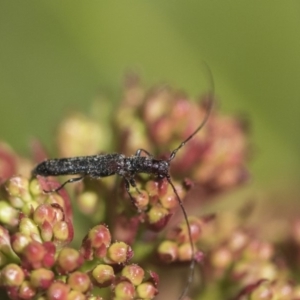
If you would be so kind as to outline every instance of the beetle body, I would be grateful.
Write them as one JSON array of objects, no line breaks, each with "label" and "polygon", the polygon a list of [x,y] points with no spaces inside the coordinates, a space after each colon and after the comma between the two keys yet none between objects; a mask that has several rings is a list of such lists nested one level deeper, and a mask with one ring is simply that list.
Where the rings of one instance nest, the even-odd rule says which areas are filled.
[{"label": "beetle body", "polygon": [[136,155],[129,157],[115,153],[113,154],[86,156],[74,157],[70,158],[50,159],[43,162],[36,166],[36,167],[33,171],[33,175],[40,175],[45,177],[49,176],[70,175],[79,175],[97,178],[105,177],[117,174],[128,180],[132,179],[137,173],[144,173],[151,174],[159,178],[167,177],[169,173],[169,165],[168,161],[156,159],[155,158]]}]

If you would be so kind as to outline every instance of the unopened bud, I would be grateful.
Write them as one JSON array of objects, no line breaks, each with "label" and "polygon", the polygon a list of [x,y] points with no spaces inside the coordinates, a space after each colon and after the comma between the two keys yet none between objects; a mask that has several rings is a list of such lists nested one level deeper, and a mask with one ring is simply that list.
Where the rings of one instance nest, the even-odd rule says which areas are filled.
[{"label": "unopened bud", "polygon": [[36,294],[36,290],[35,289],[31,284],[29,281],[23,281],[19,289],[19,295],[20,299],[33,299]]},{"label": "unopened bud", "polygon": [[93,278],[97,281],[95,282],[99,283],[101,285],[105,286],[109,286],[113,281],[115,277],[114,271],[112,267],[108,265],[100,264],[92,271]]},{"label": "unopened bud", "polygon": [[4,286],[8,286],[12,287],[15,286],[19,286],[23,283],[25,276],[23,271],[18,265],[14,264],[7,264],[1,271],[1,281]]},{"label": "unopened bud", "polygon": [[130,258],[132,250],[131,249],[126,243],[122,242],[115,242],[108,248],[107,257],[113,262],[118,263],[122,263],[126,262]]},{"label": "unopened bud", "polygon": [[38,269],[31,271],[30,276],[30,282],[32,286],[38,289],[42,289],[45,290],[49,288],[49,287],[52,283],[54,279],[54,273],[50,270],[43,268],[39,268],[41,269]]},{"label": "unopened bud", "polygon": [[57,260],[58,271],[63,274],[65,274],[71,272],[75,270],[81,266],[83,262],[83,259],[80,253],[76,250],[72,248],[65,247],[59,252],[56,262]]},{"label": "unopened bud", "polygon": [[69,234],[70,234],[69,230],[68,223],[64,221],[59,221],[54,224],[53,229],[54,238],[60,241],[68,241],[69,239]]},{"label": "unopened bud", "polygon": [[15,226],[17,225],[19,220],[18,221],[19,212],[8,203],[5,201],[0,201],[0,223],[11,226]]},{"label": "unopened bud", "polygon": [[122,281],[116,284],[114,292],[115,292],[115,294],[116,298],[121,299],[133,299],[135,295],[135,289],[134,285],[130,282],[126,280],[127,281]]},{"label": "unopened bud", "polygon": [[158,290],[157,289],[153,284],[154,283],[149,282],[145,282],[136,287],[138,288],[135,290],[137,291],[137,295],[139,298],[146,299],[152,299],[158,294]]},{"label": "unopened bud", "polygon": [[52,283],[48,290],[47,291],[47,300],[63,300],[67,299],[70,289],[71,288],[67,285],[61,282],[57,281],[57,282]]},{"label": "unopened bud", "polygon": [[23,217],[20,222],[19,227],[19,231],[25,235],[29,236],[33,239],[37,241],[42,242],[39,231],[37,227],[37,226],[32,219],[25,217]]},{"label": "unopened bud", "polygon": [[84,293],[90,288],[91,282],[89,276],[85,273],[77,271],[75,272],[70,274],[67,281],[68,285],[74,290]]},{"label": "unopened bud", "polygon": [[144,271],[142,268],[135,264],[131,264],[133,265],[128,265],[123,268],[121,273],[124,277],[128,278],[128,280],[136,286],[140,284],[141,284],[142,281],[144,277]]},{"label": "unopened bud", "polygon": [[82,293],[76,290],[73,290],[69,292],[68,295],[67,300],[83,300],[90,299],[85,296],[87,295],[82,294]]},{"label": "unopened bud", "polygon": [[178,245],[176,242],[165,240],[167,241],[163,241],[159,246],[158,251],[160,258],[163,262],[167,262],[167,263],[175,261],[178,257]]},{"label": "unopened bud", "polygon": [[188,242],[179,246],[179,252],[178,250],[179,260],[182,261],[190,261],[192,258],[192,248],[190,243]]},{"label": "unopened bud", "polygon": [[171,216],[170,212],[165,208],[160,205],[154,205],[147,214],[148,217],[149,225],[152,230],[159,231],[165,227],[169,220]]},{"label": "unopened bud", "polygon": [[104,244],[107,248],[110,245],[111,241],[111,235],[109,229],[104,225],[99,225],[94,227],[89,231],[88,238],[90,239],[92,248],[96,248],[100,247]]},{"label": "unopened bud", "polygon": [[10,197],[14,198],[18,198],[22,200],[23,202],[27,202],[31,200],[32,200],[31,196],[29,192],[29,184],[28,179],[18,176],[14,176],[16,177],[11,177],[6,183],[6,189],[9,194]]}]

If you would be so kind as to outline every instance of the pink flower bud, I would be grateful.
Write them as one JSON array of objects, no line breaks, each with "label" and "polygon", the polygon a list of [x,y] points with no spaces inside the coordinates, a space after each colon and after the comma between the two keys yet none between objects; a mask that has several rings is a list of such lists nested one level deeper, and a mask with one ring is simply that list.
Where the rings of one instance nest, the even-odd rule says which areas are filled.
[{"label": "pink flower bud", "polygon": [[56,262],[57,262],[57,266],[59,273],[64,274],[66,274],[75,270],[81,266],[83,262],[83,259],[80,253],[76,250],[72,248],[70,248],[64,247],[59,253]]},{"label": "pink flower bud", "polygon": [[135,295],[135,289],[134,285],[130,282],[126,280],[125,280],[116,284],[114,291],[115,295],[116,298],[121,299],[133,299]]},{"label": "pink flower bud", "polygon": [[67,282],[68,284],[72,289],[80,292],[83,293],[87,292],[91,285],[91,282],[89,276],[85,273],[77,271],[72,273],[68,276]]},{"label": "pink flower bud", "polygon": [[50,300],[67,300],[70,289],[71,288],[67,285],[61,282],[57,281],[57,282],[52,283],[48,290],[47,291],[47,299]]},{"label": "pink flower bud", "polygon": [[98,248],[99,247],[103,244],[107,247],[110,245],[111,241],[111,236],[108,228],[104,225],[98,225],[91,229],[88,235],[89,240],[90,239],[92,247],[94,248]]},{"label": "pink flower bud", "polygon": [[23,252],[24,258],[26,261],[31,267],[31,268],[35,269],[39,268],[43,266],[43,260],[46,253],[46,251],[44,247],[41,243],[34,241],[32,241],[25,247]]}]

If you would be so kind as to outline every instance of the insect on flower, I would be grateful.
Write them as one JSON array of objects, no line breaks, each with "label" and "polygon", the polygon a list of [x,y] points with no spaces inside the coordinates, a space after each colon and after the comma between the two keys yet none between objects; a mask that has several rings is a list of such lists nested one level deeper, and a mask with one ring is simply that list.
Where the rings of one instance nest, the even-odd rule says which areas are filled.
[{"label": "insect on flower", "polygon": [[189,269],[189,274],[186,286],[178,299],[183,299],[187,292],[192,281],[196,262],[195,257],[195,253],[189,221],[182,201],[171,179],[170,172],[171,161],[175,159],[177,152],[197,134],[205,125],[212,109],[214,88],[212,76],[208,67],[211,85],[211,90],[208,104],[204,118],[194,132],[189,136],[175,148],[167,159],[158,159],[154,157],[145,149],[138,149],[133,156],[127,157],[125,155],[117,153],[75,157],[68,158],[50,159],[38,164],[32,172],[33,176],[39,175],[44,177],[66,175],[79,175],[79,177],[72,178],[66,181],[57,188],[46,192],[56,192],[63,188],[66,184],[82,180],[86,177],[99,178],[115,175],[120,175],[124,180],[125,188],[134,206],[136,202],[130,192],[130,186],[136,189],[137,193],[141,193],[137,187],[135,177],[142,172],[153,176],[159,179],[166,179],[171,186],[181,209],[187,226],[189,242],[191,246],[191,261]]}]

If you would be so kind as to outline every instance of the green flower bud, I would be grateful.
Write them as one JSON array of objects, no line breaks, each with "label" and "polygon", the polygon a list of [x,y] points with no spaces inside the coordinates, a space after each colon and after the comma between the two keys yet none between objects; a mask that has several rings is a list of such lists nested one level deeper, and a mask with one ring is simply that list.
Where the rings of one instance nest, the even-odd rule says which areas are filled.
[{"label": "green flower bud", "polygon": [[33,239],[37,241],[42,242],[42,240],[38,229],[37,226],[32,219],[25,217],[23,217],[20,222],[19,225],[19,231],[25,235],[29,236]]},{"label": "green flower bud", "polygon": [[123,268],[121,274],[125,277],[132,283],[136,286],[140,284],[141,284],[142,281],[144,277],[144,270],[139,266],[135,264],[131,264],[133,265],[128,265]]},{"label": "green flower bud", "polygon": [[147,212],[148,219],[149,225],[152,230],[159,231],[164,228],[171,216],[170,211],[160,205],[156,205],[152,207],[149,212]]},{"label": "green flower bud", "polygon": [[114,242],[108,249],[107,256],[112,262],[119,263],[123,263],[127,261],[128,259],[129,252],[132,251],[130,247],[126,243],[122,242]]},{"label": "green flower bud", "polygon": [[178,256],[178,244],[175,242],[166,240],[161,243],[158,248],[158,253],[160,257],[160,259],[164,262],[168,262],[166,263],[172,262],[177,260]]},{"label": "green flower bud", "polygon": [[32,240],[29,236],[18,232],[11,237],[11,241],[12,247],[15,252],[19,254],[23,252],[24,249]]},{"label": "green flower bud", "polygon": [[18,219],[19,215],[19,211],[14,208],[8,203],[5,201],[0,201],[0,223],[2,223],[6,225],[13,226],[13,227],[17,225],[19,221]]},{"label": "green flower bud", "polygon": [[69,238],[69,228],[67,222],[61,221],[54,223],[53,230],[54,238],[60,241],[67,241]]},{"label": "green flower bud", "polygon": [[114,271],[112,267],[108,265],[103,264],[99,264],[92,272],[93,279],[97,280],[95,281],[101,285],[105,286],[109,286],[113,281],[115,277]]},{"label": "green flower bud", "polygon": [[31,181],[29,184],[29,189],[30,193],[34,196],[38,196],[42,194],[43,194],[43,190],[42,190],[41,186],[36,178],[32,180]]},{"label": "green flower bud", "polygon": [[85,214],[89,215],[95,212],[95,210],[98,204],[99,199],[98,195],[94,192],[90,191],[86,191],[82,193],[77,197],[77,203],[80,210],[82,212]]},{"label": "green flower bud", "polygon": [[54,280],[55,275],[54,274],[52,271],[44,268],[41,268],[31,271],[30,276],[30,282],[33,287],[44,290],[48,289]]},{"label": "green flower bud", "polygon": [[27,202],[32,200],[31,196],[29,192],[29,183],[28,179],[18,176],[14,176],[16,177],[11,177],[6,183],[6,189],[9,195],[12,199],[14,198],[18,198],[22,200],[23,202]]},{"label": "green flower bud", "polygon": [[84,300],[88,299],[86,297],[86,295],[85,295],[80,292],[76,290],[73,290],[69,292],[67,298],[67,300]]}]

